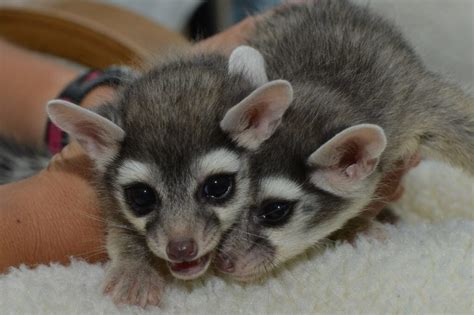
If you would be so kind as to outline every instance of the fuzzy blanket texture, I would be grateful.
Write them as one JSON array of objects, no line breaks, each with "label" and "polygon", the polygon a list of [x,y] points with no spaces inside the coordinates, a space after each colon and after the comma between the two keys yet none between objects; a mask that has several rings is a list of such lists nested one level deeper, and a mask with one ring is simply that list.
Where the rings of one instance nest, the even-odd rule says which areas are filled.
[{"label": "fuzzy blanket texture", "polygon": [[8,274],[0,276],[0,314],[145,314],[149,313],[170,314],[290,314],[343,313],[358,314],[381,313],[426,314],[428,313],[474,314],[474,204],[473,195],[474,180],[461,172],[437,162],[424,162],[406,176],[404,197],[394,207],[403,220],[395,226],[385,225],[378,226],[375,233],[360,236],[354,245],[344,243],[321,252],[313,252],[298,258],[261,283],[242,284],[211,274],[201,280],[189,283],[171,280],[163,297],[163,302],[160,308],[117,307],[107,298],[101,295],[100,287],[104,274],[104,265],[91,265],[74,259],[69,267],[57,265],[41,266],[33,270],[23,267],[11,270]]},{"label": "fuzzy blanket texture", "polygon": [[[405,195],[394,207],[402,220],[395,226],[386,225],[378,227],[376,233],[360,236],[354,245],[345,243],[322,252],[312,252],[295,260],[261,283],[240,284],[213,274],[201,280],[189,283],[171,280],[163,297],[161,308],[117,307],[99,291],[104,275],[104,265],[91,265],[74,259],[69,267],[54,264],[33,269],[22,267],[0,276],[0,314],[265,314],[384,314],[388,313],[415,314],[447,313],[452,314],[474,314],[474,179],[441,163],[424,162],[405,177]],[[445,0],[415,1],[371,1],[376,10],[394,19],[407,35],[431,69],[445,73],[473,88],[473,0],[450,1],[448,6]],[[368,0],[357,0],[364,3]]]}]

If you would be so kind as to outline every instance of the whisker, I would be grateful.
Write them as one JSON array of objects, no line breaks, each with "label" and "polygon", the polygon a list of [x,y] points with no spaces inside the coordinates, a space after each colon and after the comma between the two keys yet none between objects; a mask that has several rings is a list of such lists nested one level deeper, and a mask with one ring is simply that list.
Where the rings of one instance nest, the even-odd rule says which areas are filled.
[{"label": "whisker", "polygon": [[[264,244],[257,242],[259,241],[254,241],[250,239],[244,238],[236,238],[237,241],[246,243],[250,245],[252,245],[255,247],[270,251],[273,251],[273,249],[271,246]],[[244,246],[247,248],[251,248],[252,246]],[[254,249],[249,249],[252,250]]]},{"label": "whisker", "polygon": [[241,232],[247,235],[252,236],[259,237],[259,238],[262,236],[254,233],[252,233],[247,231],[240,228],[232,227],[227,230],[229,231],[234,231]]},{"label": "whisker", "polygon": [[116,227],[117,228],[126,230],[130,231],[135,232],[135,230],[128,227],[124,225],[120,225],[115,223],[112,223],[106,220],[102,217],[91,214],[87,212],[76,209],[75,208],[74,212],[87,218],[95,221],[98,222],[106,224],[108,226]]},{"label": "whisker", "polygon": [[74,254],[74,257],[80,257],[86,259],[86,260],[91,258],[95,256],[98,256],[102,254],[107,254],[107,252],[105,248],[98,248],[88,251]]}]

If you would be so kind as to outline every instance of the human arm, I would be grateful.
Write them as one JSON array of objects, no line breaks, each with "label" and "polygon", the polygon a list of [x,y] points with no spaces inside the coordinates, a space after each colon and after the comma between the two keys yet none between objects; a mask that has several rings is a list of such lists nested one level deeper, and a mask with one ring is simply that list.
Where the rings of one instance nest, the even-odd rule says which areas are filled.
[{"label": "human arm", "polygon": [[[33,265],[56,261],[67,263],[70,256],[80,257],[92,262],[106,259],[104,248],[104,227],[101,217],[97,195],[90,180],[91,172],[90,162],[77,144],[72,143],[59,154],[55,156],[49,167],[37,175],[22,181],[0,187],[0,222],[5,222],[6,228],[0,231],[0,272],[10,266],[16,266],[21,263]],[[15,132],[19,139],[41,144],[45,122],[44,104],[47,100],[55,97],[68,82],[77,75],[77,71],[69,67],[40,60],[38,64],[47,64],[53,69],[41,69],[26,67],[19,72],[34,76],[27,82],[16,81],[16,85],[9,82],[11,89],[17,88],[17,93],[7,94],[12,100],[7,102],[8,106],[16,104],[22,107],[9,107],[5,117],[12,115],[17,121],[5,128],[5,132]],[[251,35],[256,18],[250,17],[239,24],[197,45],[194,49],[202,51],[217,50],[227,54]],[[22,103],[20,99],[15,101],[16,94],[23,91],[23,86],[41,86],[40,81],[47,72],[57,78],[38,91],[29,88],[30,96],[29,101]],[[100,95],[101,88],[90,93],[81,105],[86,107],[95,105],[112,97],[113,91],[107,90]],[[383,206],[379,204],[372,204],[367,208],[367,213],[375,216]],[[18,66],[1,74],[2,78],[16,78],[10,75],[23,65],[21,61]],[[383,192],[380,196],[380,200],[393,198],[393,192]],[[22,55],[26,58],[44,58],[30,53]],[[399,178],[398,181],[390,183],[386,187],[398,188]]]}]

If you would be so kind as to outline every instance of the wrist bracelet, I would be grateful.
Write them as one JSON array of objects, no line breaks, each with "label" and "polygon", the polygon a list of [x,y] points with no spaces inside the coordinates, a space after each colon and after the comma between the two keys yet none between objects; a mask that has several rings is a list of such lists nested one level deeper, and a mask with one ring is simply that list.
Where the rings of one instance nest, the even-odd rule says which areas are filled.
[{"label": "wrist bracelet", "polygon": [[[88,93],[97,87],[102,86],[118,87],[124,83],[126,79],[136,75],[135,74],[134,70],[124,66],[112,66],[104,70],[91,69],[87,71],[68,84],[65,89],[61,92],[57,98],[65,100],[79,105]],[[51,154],[55,154],[61,151],[63,147],[69,143],[68,134],[63,131],[48,119],[46,129],[45,143],[47,144],[48,150]]]}]

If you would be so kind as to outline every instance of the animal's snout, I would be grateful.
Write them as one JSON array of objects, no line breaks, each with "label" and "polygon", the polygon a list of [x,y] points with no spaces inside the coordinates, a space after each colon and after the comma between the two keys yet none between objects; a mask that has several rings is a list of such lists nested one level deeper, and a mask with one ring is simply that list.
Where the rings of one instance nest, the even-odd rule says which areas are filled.
[{"label": "animal's snout", "polygon": [[168,257],[173,260],[180,261],[188,261],[193,260],[196,256],[198,252],[198,247],[194,239],[184,239],[186,240],[169,241],[166,250]]},{"label": "animal's snout", "polygon": [[221,271],[227,273],[233,273],[235,270],[235,268],[232,257],[228,255],[220,253],[216,256],[215,263],[216,267]]}]

